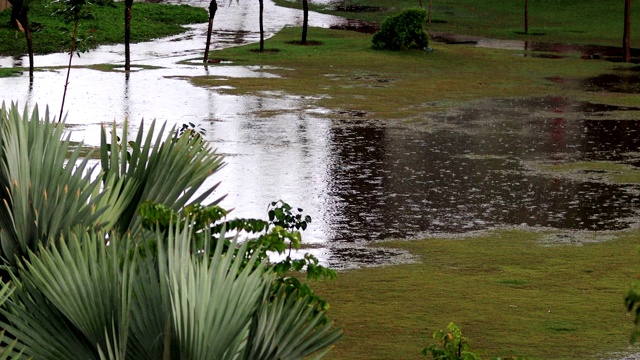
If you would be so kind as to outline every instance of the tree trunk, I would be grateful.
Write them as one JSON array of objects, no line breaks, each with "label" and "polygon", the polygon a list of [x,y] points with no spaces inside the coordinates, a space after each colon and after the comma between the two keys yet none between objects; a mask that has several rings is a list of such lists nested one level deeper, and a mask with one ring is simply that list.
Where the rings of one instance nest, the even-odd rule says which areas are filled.
[{"label": "tree trunk", "polygon": [[422,0],[419,0],[419,4],[421,9],[423,8],[423,5]]},{"label": "tree trunk", "polygon": [[264,37],[263,16],[263,0],[259,0],[259,21],[260,41],[260,47],[259,51],[262,52],[264,51]]},{"label": "tree trunk", "polygon": [[63,112],[66,96],[68,86],[73,55],[75,51],[77,32],[78,27],[79,23],[79,19],[77,17],[75,20],[73,33],[72,38],[72,42],[70,55],[66,78],[63,95],[59,118],[58,117],[58,122],[62,121]]},{"label": "tree trunk", "polygon": [[525,0],[524,19],[524,33],[527,34],[528,34],[529,25],[529,21],[528,4],[528,0]]},{"label": "tree trunk", "polygon": [[432,4],[432,0],[429,0],[428,7],[428,23],[431,24],[431,20],[432,20],[431,16]]},{"label": "tree trunk", "polygon": [[125,30],[124,34],[125,50],[125,71],[128,72],[130,71],[130,38],[131,28],[130,24],[131,20],[131,12],[133,0],[125,0]]},{"label": "tree trunk", "polygon": [[12,0],[8,2],[12,5],[10,21],[10,26],[15,29],[18,29],[18,20],[20,16],[20,12],[23,6],[23,2],[19,0]]},{"label": "tree trunk", "polygon": [[630,22],[631,4],[631,0],[625,0],[624,17],[623,45],[623,62],[630,62],[631,58],[630,45]]},{"label": "tree trunk", "polygon": [[30,28],[28,17],[28,12],[29,8],[27,4],[23,1],[14,1],[12,3],[12,23],[16,22],[15,23],[16,28],[24,32],[27,45],[28,54],[29,60],[29,72],[30,80],[33,80],[34,62],[34,55],[32,38],[32,34]]},{"label": "tree trunk", "polygon": [[214,19],[217,9],[217,0],[211,0],[211,2],[209,8],[209,21],[207,35],[206,45],[204,57],[204,62],[207,63],[209,54],[210,44],[211,40],[212,30]]},{"label": "tree trunk", "polygon": [[[24,30],[27,45],[29,61],[29,76],[31,81],[33,80],[34,64],[34,55],[32,38],[32,34],[30,28],[27,12],[27,9],[21,14],[20,22]],[[26,4],[25,7],[26,9]]]},{"label": "tree trunk", "polygon": [[303,26],[301,44],[305,46],[307,39],[308,19],[309,7],[308,0],[303,0]]}]

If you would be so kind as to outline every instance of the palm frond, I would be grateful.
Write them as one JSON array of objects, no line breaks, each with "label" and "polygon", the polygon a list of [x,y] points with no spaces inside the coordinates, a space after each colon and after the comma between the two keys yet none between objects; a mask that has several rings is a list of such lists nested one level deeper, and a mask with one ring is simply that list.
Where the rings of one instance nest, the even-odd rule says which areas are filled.
[{"label": "palm frond", "polygon": [[[190,240],[191,232],[183,227],[171,232],[168,241],[167,250],[160,248],[159,254],[166,252],[168,276],[170,287],[173,317],[180,359],[236,359],[240,353],[245,338],[248,333],[248,325],[259,302],[263,297],[270,283],[269,275],[264,273],[262,264],[252,266],[258,255],[253,253],[250,266],[240,268],[247,249],[246,243],[238,248],[236,240],[232,241],[227,251],[223,252],[223,246],[217,246],[214,253],[210,255],[206,252],[194,252]],[[218,241],[224,241],[223,235]]]},{"label": "palm frond", "polygon": [[101,160],[105,180],[113,178],[124,181],[128,187],[117,195],[128,197],[127,205],[119,219],[117,229],[122,233],[128,230],[135,233],[139,227],[140,220],[136,215],[137,208],[143,201],[150,201],[164,205],[176,211],[190,204],[202,202],[214,191],[217,185],[207,189],[200,189],[206,179],[223,165],[222,157],[206,147],[202,139],[185,136],[177,137],[173,131],[165,136],[165,124],[158,129],[153,121],[147,131],[142,122],[135,139],[131,142],[128,137],[129,125],[126,121],[119,139],[114,123],[109,137],[103,127],[101,134]]},{"label": "palm frond", "polygon": [[13,263],[18,255],[25,255],[28,250],[35,251],[40,243],[45,243],[51,238],[56,238],[77,225],[94,226],[104,210],[96,207],[95,202],[99,200],[100,195],[94,190],[100,186],[100,180],[91,180],[91,170],[86,159],[80,159],[80,148],[70,152],[69,136],[63,138],[63,125],[50,122],[47,111],[41,120],[37,107],[29,117],[27,108],[21,113],[13,104],[9,110],[3,107],[0,113],[0,134],[2,149],[0,156],[0,185],[4,185],[4,192],[0,193],[4,204],[0,205],[0,238],[4,258]]},{"label": "palm frond", "polygon": [[244,355],[244,359],[251,360],[285,360],[302,359],[315,354],[317,359],[321,358],[342,335],[342,330],[334,329],[332,322],[322,323],[326,319],[323,311],[314,315],[314,307],[305,298],[299,298],[297,293],[286,293],[282,286],[273,299],[266,299],[262,304],[253,320]]}]

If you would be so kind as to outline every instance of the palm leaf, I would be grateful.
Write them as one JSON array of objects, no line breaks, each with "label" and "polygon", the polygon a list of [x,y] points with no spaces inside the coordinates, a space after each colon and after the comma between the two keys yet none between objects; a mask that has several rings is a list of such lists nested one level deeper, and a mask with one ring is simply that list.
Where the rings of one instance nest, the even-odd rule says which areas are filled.
[{"label": "palm leaf", "polygon": [[[247,249],[246,243],[238,248],[235,239],[224,253],[221,246],[217,246],[213,254],[194,252],[190,243],[191,232],[183,228],[176,228],[169,236],[167,250],[159,248],[159,259],[163,258],[166,250],[168,276],[170,287],[173,318],[178,345],[180,359],[236,359],[240,353],[248,331],[248,325],[259,302],[263,297],[270,283],[269,274],[263,274],[263,264],[253,265],[259,255],[257,251],[252,255],[249,266],[240,268]],[[223,235],[218,241],[224,241]],[[236,248],[239,252],[234,256]]]},{"label": "palm leaf", "polygon": [[[165,124],[156,131],[155,121],[146,131],[143,122],[139,128],[135,140],[128,141],[129,124],[125,121],[120,140],[114,123],[109,137],[103,127],[101,134],[101,160],[105,181],[114,178],[125,182],[127,189],[117,194],[128,198],[127,204],[120,217],[117,226],[119,232],[131,231],[135,233],[139,228],[140,221],[136,214],[137,208],[142,202],[149,201],[167,206],[173,210],[178,211],[190,204],[202,202],[214,191],[217,185],[204,190],[200,189],[206,179],[223,165],[222,157],[206,147],[202,139],[185,136],[177,137],[171,134],[165,136]],[[220,202],[220,198],[213,203]]]},{"label": "palm leaf", "polygon": [[80,160],[80,148],[70,152],[69,137],[63,138],[63,125],[50,122],[47,111],[43,119],[39,119],[39,113],[37,107],[29,117],[26,107],[22,115],[13,104],[9,110],[3,107],[0,113],[1,120],[0,133],[2,148],[0,155],[0,182],[4,186],[3,199],[4,204],[0,206],[0,239],[4,258],[11,262],[19,255],[25,255],[28,250],[35,251],[40,243],[46,243],[51,238],[57,238],[76,225],[93,226],[100,223],[99,219],[104,209],[95,206],[101,195],[96,190],[100,185],[100,181],[91,179],[91,170],[88,165],[88,159]]},{"label": "palm leaf", "polygon": [[302,359],[314,354],[316,359],[321,358],[342,335],[341,329],[333,329],[332,322],[322,323],[327,318],[323,311],[314,315],[314,307],[305,298],[300,298],[296,292],[286,293],[283,286],[272,299],[265,299],[257,312],[253,322],[244,355],[244,359],[259,360]]}]

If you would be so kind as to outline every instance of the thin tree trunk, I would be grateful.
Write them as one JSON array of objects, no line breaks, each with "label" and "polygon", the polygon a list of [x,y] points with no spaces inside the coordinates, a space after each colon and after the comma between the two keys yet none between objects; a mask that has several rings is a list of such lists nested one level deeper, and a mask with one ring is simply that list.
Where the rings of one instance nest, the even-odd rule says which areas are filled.
[{"label": "thin tree trunk", "polygon": [[307,39],[308,19],[309,7],[308,0],[303,0],[303,26],[301,44],[305,46]]},{"label": "thin tree trunk", "polygon": [[29,24],[28,17],[25,15],[23,26],[27,43],[29,62],[29,77],[31,81],[33,80],[34,70],[34,52],[33,48],[32,35]]},{"label": "thin tree trunk", "polygon": [[207,63],[208,59],[211,39],[212,31],[213,24],[215,15],[217,11],[217,0],[211,0],[211,2],[209,8],[209,22],[208,27],[206,44],[204,58],[203,62]]},{"label": "thin tree trunk", "polygon": [[263,0],[259,0],[259,17],[260,43],[260,47],[259,51],[262,52],[264,51],[264,37],[263,16]]},{"label": "thin tree trunk", "polygon": [[429,0],[428,7],[428,23],[431,24],[431,20],[432,20],[431,16],[432,4],[432,0]]},{"label": "thin tree trunk", "polygon": [[76,39],[78,26],[80,21],[76,18],[74,25],[74,28],[72,38],[72,43],[69,61],[68,68],[63,95],[62,101],[59,118],[57,119],[59,123],[62,119],[63,113],[67,90],[69,82],[70,73],[73,55],[75,51]]},{"label": "thin tree trunk", "polygon": [[28,54],[29,60],[29,74],[30,80],[33,80],[34,64],[34,53],[33,48],[32,35],[29,23],[28,16],[28,5],[23,3],[19,12],[18,13],[18,17],[16,20],[22,28],[24,32],[27,45]]},{"label": "thin tree trunk", "polygon": [[527,34],[528,34],[529,25],[529,21],[528,4],[528,0],[525,0],[524,19],[524,33]]},{"label": "thin tree trunk", "polygon": [[22,1],[21,1],[12,0],[8,2],[12,5],[11,11],[10,24],[10,26],[15,29],[18,29],[18,20],[20,17],[20,12],[22,8],[23,4]]},{"label": "thin tree trunk", "polygon": [[623,62],[630,62],[631,58],[630,45],[630,22],[631,4],[631,0],[625,0],[624,19],[623,45]]},{"label": "thin tree trunk", "polygon": [[130,71],[130,41],[131,25],[130,27],[131,19],[131,12],[133,0],[125,0],[125,31],[124,35],[125,49],[125,71],[128,72]]},{"label": "thin tree trunk", "polygon": [[423,8],[423,5],[422,0],[419,0],[419,4],[421,9]]}]

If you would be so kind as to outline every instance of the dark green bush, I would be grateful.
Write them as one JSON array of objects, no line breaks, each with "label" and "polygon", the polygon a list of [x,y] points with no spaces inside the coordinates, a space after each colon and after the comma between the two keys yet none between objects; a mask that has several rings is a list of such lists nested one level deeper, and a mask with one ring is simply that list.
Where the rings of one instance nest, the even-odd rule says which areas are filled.
[{"label": "dark green bush", "polygon": [[386,19],[381,26],[381,30],[375,33],[372,40],[374,48],[395,50],[413,48],[428,48],[429,38],[424,26],[427,18],[427,12],[423,9],[415,9],[408,9],[396,15],[391,16]]}]

